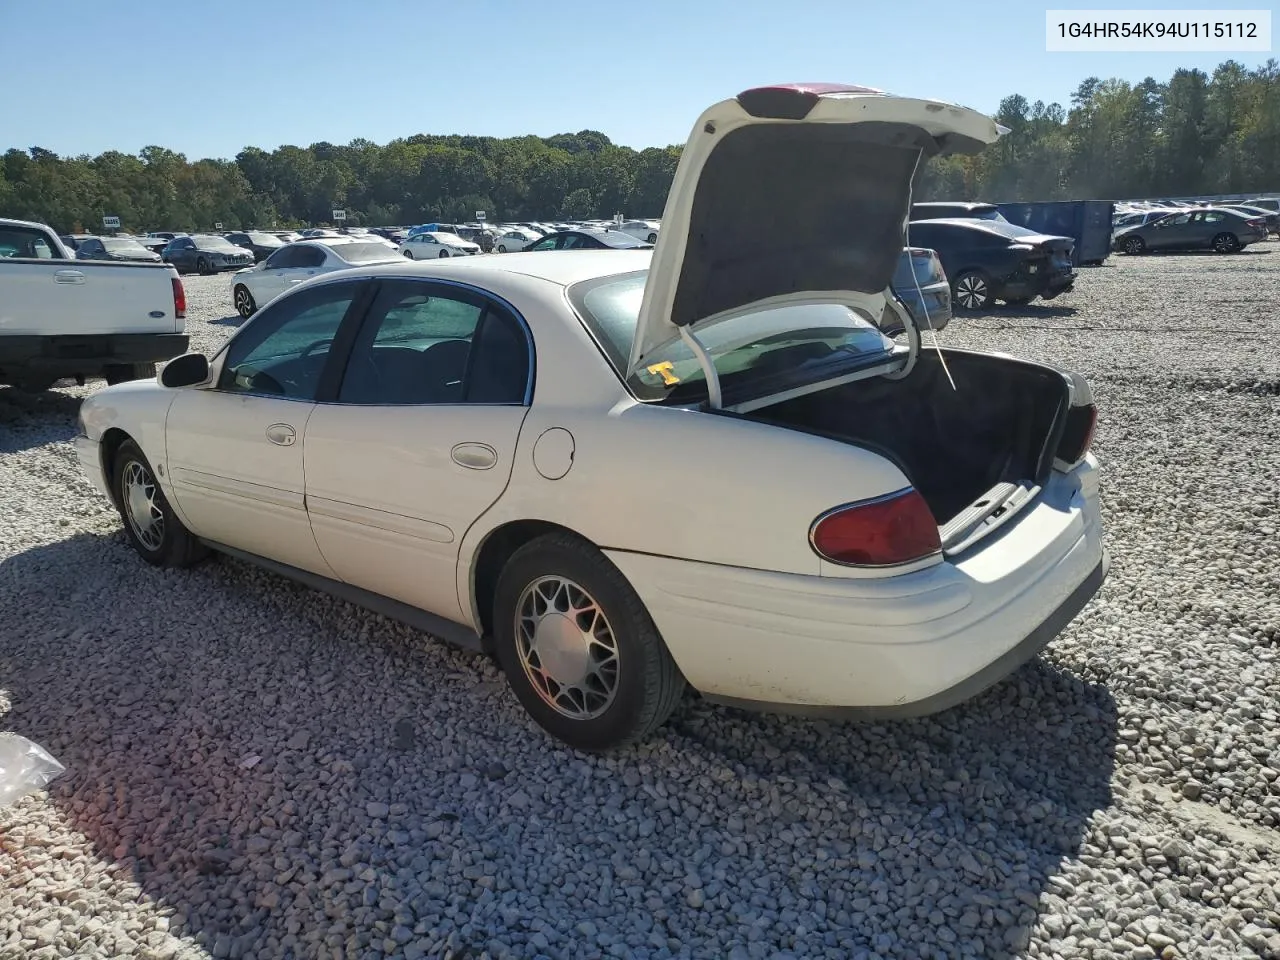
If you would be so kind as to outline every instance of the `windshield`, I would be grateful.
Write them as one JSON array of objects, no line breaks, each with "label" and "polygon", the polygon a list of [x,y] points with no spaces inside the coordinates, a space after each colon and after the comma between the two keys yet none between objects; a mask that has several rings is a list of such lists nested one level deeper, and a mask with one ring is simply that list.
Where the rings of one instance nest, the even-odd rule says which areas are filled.
[{"label": "windshield", "polygon": [[[731,318],[698,331],[698,337],[711,356],[726,393],[743,380],[785,376],[809,381],[829,367],[860,366],[888,359],[895,346],[871,321],[841,304],[808,304],[769,309]],[[613,367],[639,400],[696,400],[706,396],[705,379],[698,361],[682,340],[673,341],[650,354],[648,366],[628,379],[626,372],[648,270],[579,282],[568,289],[569,300],[599,344]]]},{"label": "windshield", "polygon": [[239,248],[223,237],[206,236],[192,238],[197,248],[202,250],[231,252],[239,254],[241,252]]},{"label": "windshield", "polygon": [[349,263],[361,263],[394,259],[398,257],[393,247],[381,242],[359,242],[331,245],[331,250],[339,257]]},{"label": "windshield", "polygon": [[147,253],[148,251],[137,241],[132,239],[110,238],[105,238],[101,241],[106,249],[115,252],[124,252]]}]

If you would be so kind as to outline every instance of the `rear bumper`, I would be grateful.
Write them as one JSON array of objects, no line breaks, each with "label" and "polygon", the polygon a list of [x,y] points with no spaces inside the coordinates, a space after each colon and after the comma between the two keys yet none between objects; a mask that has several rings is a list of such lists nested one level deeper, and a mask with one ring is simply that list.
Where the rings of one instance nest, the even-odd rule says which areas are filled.
[{"label": "rear bumper", "polygon": [[1078,275],[1073,271],[1045,272],[1035,276],[1017,275],[1006,279],[995,292],[996,297],[1002,299],[1009,298],[1018,299],[1039,296],[1048,301],[1063,293],[1070,292]]},{"label": "rear bumper", "polygon": [[45,336],[35,335],[0,336],[0,371],[8,372],[17,370],[48,375],[67,376],[100,374],[105,367],[118,364],[144,363],[168,360],[187,352],[190,337],[185,334],[86,334]]},{"label": "rear bumper", "polygon": [[988,538],[960,557],[917,572],[886,578],[851,579],[774,573],[618,552],[608,553],[639,594],[688,682],[710,699],[783,713],[871,718],[922,715],[940,711],[973,696],[1008,675],[1056,636],[1098,590],[1107,571],[1092,462],[1074,475],[1059,475],[1009,528]]}]

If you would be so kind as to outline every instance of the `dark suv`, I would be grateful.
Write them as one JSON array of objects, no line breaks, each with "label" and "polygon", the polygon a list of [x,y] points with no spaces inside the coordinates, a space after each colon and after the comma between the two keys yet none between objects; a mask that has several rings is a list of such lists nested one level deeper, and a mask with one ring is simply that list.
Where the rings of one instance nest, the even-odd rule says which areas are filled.
[{"label": "dark suv", "polygon": [[455,231],[456,235],[480,246],[483,252],[490,253],[494,249],[495,241],[493,234],[485,228],[462,226],[458,226]]}]

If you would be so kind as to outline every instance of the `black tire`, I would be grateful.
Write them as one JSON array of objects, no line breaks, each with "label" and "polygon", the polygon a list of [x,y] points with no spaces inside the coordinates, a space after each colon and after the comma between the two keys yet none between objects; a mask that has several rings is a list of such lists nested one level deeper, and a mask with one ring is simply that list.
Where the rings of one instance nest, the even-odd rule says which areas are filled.
[{"label": "black tire", "polygon": [[1134,236],[1125,239],[1123,246],[1124,252],[1129,255],[1142,255],[1146,250],[1146,244],[1142,237]]},{"label": "black tire", "polygon": [[451,256],[448,250],[442,249],[439,253],[438,258],[447,258]]},{"label": "black tire", "polygon": [[985,274],[977,270],[967,270],[958,274],[952,284],[952,302],[961,309],[969,311],[989,309],[994,303],[990,283]]},{"label": "black tire", "polygon": [[411,251],[406,250],[402,253],[407,259],[413,260],[415,259]]},{"label": "black tire", "polygon": [[245,319],[250,318],[257,310],[256,303],[250,291],[242,284],[237,284],[233,289],[233,303],[239,316]]},{"label": "black tire", "polygon": [[209,275],[213,272],[210,267],[208,261],[203,257],[199,257],[196,262],[196,270],[201,275]]},{"label": "black tire", "polygon": [[[666,721],[683,695],[686,683],[644,605],[620,571],[594,546],[570,534],[551,534],[532,541],[512,554],[500,576],[494,599],[495,650],[509,684],[526,711],[546,731],[571,746],[582,750],[601,751],[623,746],[645,738]],[[537,583],[554,583],[557,577],[569,582],[597,607],[616,652],[610,698],[595,716],[571,717],[545,699],[526,670],[517,637],[517,618],[520,605]],[[552,616],[561,612],[559,605],[544,604]],[[556,688],[563,694],[568,686]]]},{"label": "black tire", "polygon": [[137,380],[150,379],[156,377],[156,367],[154,363],[135,363],[133,364],[113,364],[105,366],[103,370],[103,376],[108,385]]},{"label": "black tire", "polygon": [[1234,233],[1228,232],[1224,232],[1215,236],[1212,241],[1212,249],[1216,252],[1225,254],[1238,252],[1244,248],[1239,239]]},{"label": "black tire", "polygon": [[657,233],[650,233],[647,238],[647,243],[655,244],[657,240]]},{"label": "black tire", "polygon": [[[120,445],[112,462],[111,482],[113,495],[124,526],[126,537],[139,555],[149,564],[165,567],[188,567],[205,558],[209,551],[183,525],[176,515],[155,478],[154,471],[135,441],[129,439]],[[133,472],[136,467],[142,469],[141,480],[150,484],[151,491],[145,499],[149,509],[153,508],[152,517],[158,514],[163,523],[159,531],[149,528],[156,536],[156,542],[145,542],[140,534],[141,524],[136,525],[130,514],[132,510],[139,510],[142,504],[130,503],[126,486],[126,475],[137,476]]]},{"label": "black tire", "polygon": [[500,244],[496,248],[497,253],[507,253],[505,245]]}]

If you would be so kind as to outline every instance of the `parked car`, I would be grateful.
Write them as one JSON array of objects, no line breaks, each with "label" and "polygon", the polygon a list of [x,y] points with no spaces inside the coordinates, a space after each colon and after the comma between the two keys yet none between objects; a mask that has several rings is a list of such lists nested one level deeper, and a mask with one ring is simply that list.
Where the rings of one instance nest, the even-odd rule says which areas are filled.
[{"label": "parked car", "polygon": [[60,235],[59,238],[66,250],[73,254],[77,251],[80,245],[87,240],[94,238],[94,235],[86,234],[67,234],[65,235]]},{"label": "parked car", "polygon": [[185,232],[155,231],[146,233],[146,238],[162,239],[168,242],[180,237],[185,237],[190,235]]},{"label": "parked car", "polygon": [[998,299],[1012,305],[1023,305],[1038,297],[1050,300],[1073,288],[1076,276],[1072,261],[1074,242],[1071,238],[1046,235],[1002,221],[963,219],[911,221],[908,234],[911,244],[936,250],[950,283],[953,302],[964,310],[988,309]]},{"label": "parked car", "polygon": [[[679,159],[656,251],[578,251],[370,267],[304,284],[266,307],[211,358],[188,354],[165,367],[160,382],[109,388],[85,399],[76,452],[94,486],[118,505],[130,544],[150,564],[183,567],[216,548],[496,655],[518,700],[542,727],[576,748],[604,749],[648,735],[671,713],[687,683],[716,701],[763,709],[891,717],[935,712],[976,694],[1037,653],[1095,594],[1107,571],[1090,438],[1097,411],[1082,377],[1002,355],[944,350],[949,376],[934,352],[895,344],[875,328],[901,254],[911,178],[925,150],[977,149],[999,136],[993,121],[965,108],[844,87],[792,85],[751,90],[704,111]],[[679,485],[655,481],[652,463],[678,464]],[[777,242],[764,244],[741,223],[770,223]],[[812,216],[836,202],[842,217]]]},{"label": "parked car", "polygon": [[237,272],[233,279],[232,296],[236,313],[245,318],[252,316],[260,307],[298,284],[329,272],[372,264],[401,262],[397,250],[381,240],[339,237],[297,241],[284,246],[258,265]]},{"label": "parked car", "polygon": [[495,249],[500,253],[521,252],[531,244],[540,239],[542,235],[531,229],[516,227],[502,233],[497,237]]},{"label": "parked car", "polygon": [[189,236],[182,236],[170,241],[163,249],[162,256],[164,261],[175,266],[179,273],[194,271],[204,275],[230,270],[236,270],[252,264],[254,260],[253,255],[220,236],[198,234]]},{"label": "parked car", "polygon": [[340,237],[343,235],[334,230],[322,228],[308,228],[300,231],[300,237],[304,239],[312,239]]},{"label": "parked car", "polygon": [[495,236],[488,228],[480,227],[463,226],[458,228],[456,235],[462,239],[478,245],[481,251],[487,253],[492,251],[495,246]]},{"label": "parked car", "polygon": [[1260,217],[1250,217],[1230,210],[1218,208],[1204,208],[1177,212],[1146,225],[1127,229],[1118,234],[1113,242],[1114,249],[1133,255],[1154,251],[1167,251],[1211,249],[1219,253],[1232,253],[1241,251],[1250,244],[1263,241],[1267,238],[1266,222]]},{"label": "parked car", "polygon": [[155,363],[183,353],[188,345],[185,327],[185,293],[175,270],[160,263],[74,261],[50,228],[40,223],[0,219],[0,381],[32,391],[46,390],[60,379],[74,377],[82,384],[89,377],[102,377],[111,383],[155,375]]},{"label": "parked car", "polygon": [[161,263],[161,255],[143,246],[137,239],[122,237],[91,237],[83,240],[77,248],[75,255],[78,260],[99,260]]},{"label": "parked car", "polygon": [[1280,213],[1280,198],[1258,198],[1245,201],[1246,205],[1267,210],[1276,213]]},{"label": "parked car", "polygon": [[1112,245],[1116,238],[1122,231],[1135,227],[1142,226],[1171,215],[1171,211],[1165,207],[1118,214],[1113,218],[1112,233]]},{"label": "parked car", "polygon": [[303,239],[300,233],[292,231],[268,231],[285,243],[291,243]]},{"label": "parked car", "polygon": [[411,260],[432,259],[474,255],[481,253],[481,247],[477,244],[466,240],[452,233],[432,231],[419,233],[408,237],[397,249],[401,255]]},{"label": "parked car", "polygon": [[283,246],[286,241],[275,235],[261,231],[248,231],[246,232],[233,232],[225,235],[227,240],[237,246],[250,251],[253,255],[255,262],[261,262]]},{"label": "parked car", "polygon": [[574,229],[549,234],[525,248],[529,251],[567,250],[582,249],[651,249],[653,245],[625,233],[595,229]]},{"label": "parked car", "polygon": [[162,254],[169,241],[158,237],[144,236],[137,238],[137,242],[146,249],[151,252],[156,254],[162,258]]},{"label": "parked car", "polygon": [[660,223],[652,220],[630,220],[618,225],[611,225],[611,229],[623,232],[643,241],[652,244],[656,242],[660,229]]},{"label": "parked car", "polygon": [[[948,326],[953,316],[950,285],[940,259],[935,251],[917,247],[903,248],[892,281],[892,291],[909,311],[917,328],[922,331],[931,330],[939,333]],[[902,322],[892,312],[879,323],[883,332],[894,337],[905,329]]]},{"label": "parked car", "polygon": [[1006,219],[996,204],[976,202],[920,202],[911,204],[911,220],[945,219],[964,218],[1002,221]]}]

